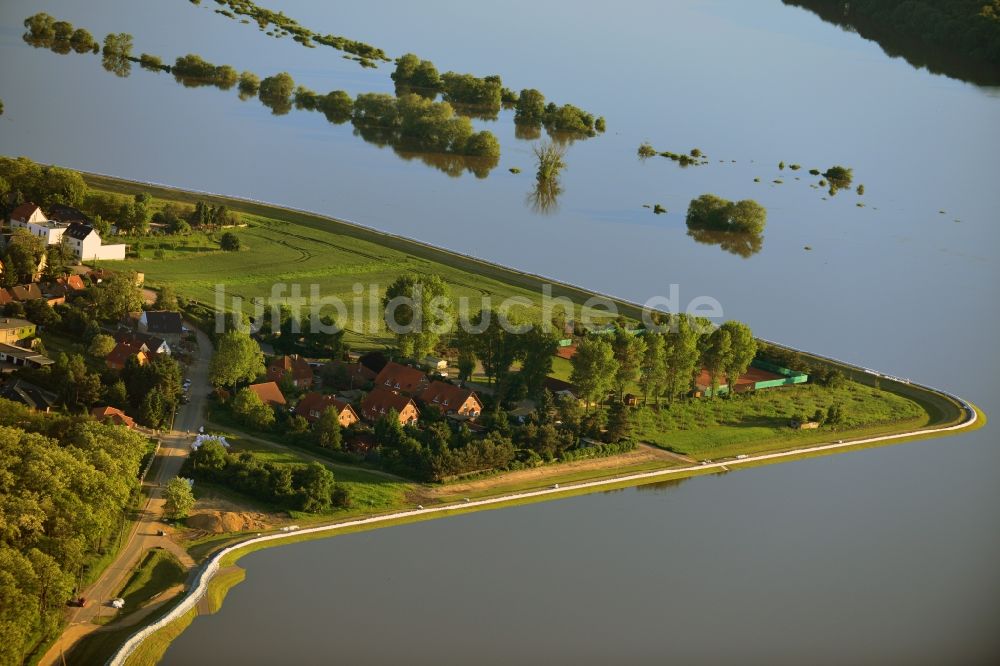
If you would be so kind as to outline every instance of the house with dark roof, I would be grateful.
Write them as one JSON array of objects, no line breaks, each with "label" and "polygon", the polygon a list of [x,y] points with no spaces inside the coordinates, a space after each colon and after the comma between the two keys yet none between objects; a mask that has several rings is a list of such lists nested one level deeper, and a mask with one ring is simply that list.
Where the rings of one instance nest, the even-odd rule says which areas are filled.
[{"label": "house with dark roof", "polygon": [[381,386],[377,386],[362,399],[361,408],[362,416],[372,423],[384,417],[394,410],[398,415],[399,420],[402,425],[415,425],[419,418],[419,412],[413,399],[408,396]]},{"label": "house with dark roof", "polygon": [[330,362],[327,366],[324,375],[328,381],[332,377],[333,387],[339,390],[351,390],[365,387],[374,382],[378,374],[359,362],[347,362],[338,360]]},{"label": "house with dark roof", "polygon": [[153,355],[171,355],[172,351],[168,343],[163,338],[145,333],[136,332],[126,329],[121,329],[115,333],[114,337],[116,342],[144,346],[149,353]]},{"label": "house with dark roof", "polygon": [[404,393],[411,396],[416,396],[427,387],[429,381],[425,373],[419,369],[393,362],[389,362],[377,375],[374,382],[376,387]]},{"label": "house with dark roof", "polygon": [[249,385],[247,388],[258,396],[264,404],[274,407],[283,407],[288,403],[276,382],[270,381]]},{"label": "house with dark roof", "polygon": [[297,354],[276,357],[267,367],[267,378],[274,382],[288,381],[297,388],[307,388],[312,386],[314,375],[312,368],[304,358]]},{"label": "house with dark roof", "polygon": [[433,381],[420,393],[420,400],[425,407],[436,409],[445,415],[454,415],[472,418],[476,418],[482,413],[483,405],[481,401],[473,390],[461,387],[442,381]]},{"label": "house with dark roof", "polygon": [[543,382],[543,386],[551,392],[557,397],[565,398],[567,397],[576,400],[580,398],[578,389],[571,383],[552,377],[546,377]]},{"label": "house with dark roof", "polygon": [[57,405],[57,399],[54,394],[23,380],[18,379],[0,388],[0,398],[17,402],[37,411],[48,412],[52,411]]},{"label": "house with dark roof", "polygon": [[295,413],[312,423],[318,420],[324,411],[328,409],[334,409],[337,414],[340,425],[344,428],[349,427],[360,420],[352,406],[346,401],[337,398],[331,395],[326,395],[316,392],[309,392],[301,398],[295,408]]},{"label": "house with dark roof", "polygon": [[105,358],[106,363],[109,368],[117,370],[122,370],[130,358],[135,357],[140,365],[145,365],[150,361],[151,357],[148,349],[143,344],[136,342],[120,342],[116,346]]},{"label": "house with dark roof", "polygon": [[96,420],[101,422],[124,426],[133,429],[136,427],[135,421],[121,410],[117,408],[109,406],[103,407],[96,407],[91,410],[91,416]]},{"label": "house with dark roof", "polygon": [[167,311],[145,311],[140,314],[137,325],[139,332],[158,336],[172,344],[179,342],[183,329],[182,317],[179,312]]},{"label": "house with dark roof", "polygon": [[18,346],[0,343],[0,363],[7,363],[14,366],[21,366],[37,368],[41,368],[53,364],[54,361],[43,355],[38,353],[31,349]]},{"label": "house with dark roof", "polygon": [[99,233],[89,224],[82,222],[73,222],[68,227],[62,237],[63,244],[70,248],[76,257],[83,261],[108,260],[125,260],[126,244],[104,245]]},{"label": "house with dark roof", "polygon": [[35,300],[40,300],[45,298],[38,284],[36,283],[29,283],[8,288],[15,301],[24,302]]}]

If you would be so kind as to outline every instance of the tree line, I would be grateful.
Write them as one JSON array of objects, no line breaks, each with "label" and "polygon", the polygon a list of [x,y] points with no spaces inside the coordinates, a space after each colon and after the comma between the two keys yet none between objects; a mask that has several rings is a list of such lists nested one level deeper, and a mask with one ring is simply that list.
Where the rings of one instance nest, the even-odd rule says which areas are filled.
[{"label": "tree line", "polygon": [[0,399],[0,664],[25,663],[36,649],[61,629],[64,606],[74,592],[88,577],[89,567],[116,547],[127,509],[138,486],[138,473],[148,444],[142,436],[123,427],[107,426],[79,417],[35,413],[21,405]]},{"label": "tree line", "polygon": [[263,461],[254,453],[246,451],[235,453],[228,452],[220,442],[210,440],[205,442],[186,459],[181,474],[199,480],[203,480],[224,485],[256,499],[275,505],[311,513],[322,513],[334,507],[341,508],[349,506],[350,502],[349,494],[345,488],[335,483],[334,475],[328,468],[317,462],[306,464],[279,464]]}]

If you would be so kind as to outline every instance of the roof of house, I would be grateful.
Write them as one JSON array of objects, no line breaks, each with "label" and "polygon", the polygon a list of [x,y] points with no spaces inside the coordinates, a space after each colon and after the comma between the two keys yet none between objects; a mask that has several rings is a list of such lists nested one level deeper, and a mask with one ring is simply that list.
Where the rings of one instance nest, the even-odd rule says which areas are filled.
[{"label": "roof of house", "polygon": [[15,300],[13,296],[9,290],[5,288],[0,288],[0,306],[9,304]]},{"label": "roof of house", "polygon": [[410,397],[382,387],[377,387],[366,395],[361,404],[362,412],[369,418],[377,418],[382,415],[388,414],[391,409],[401,414],[408,405],[412,405],[416,410],[416,405]]},{"label": "roof of house", "polygon": [[40,366],[54,364],[53,360],[31,349],[21,347],[4,343],[0,343],[0,352],[9,357],[19,358],[23,360]]},{"label": "roof of house", "polygon": [[152,333],[167,334],[181,334],[183,329],[181,313],[172,311],[148,311],[144,313],[147,324],[147,330]]},{"label": "roof of house", "polygon": [[103,407],[96,407],[91,410],[92,417],[100,421],[109,420],[116,424],[123,425],[133,429],[136,425],[133,419],[119,409],[109,406]]},{"label": "roof of house", "polygon": [[73,222],[67,229],[64,235],[82,241],[95,232],[94,228],[87,224],[80,222]]},{"label": "roof of house", "polygon": [[249,385],[247,388],[256,394],[265,404],[281,406],[286,405],[287,402],[277,383],[272,381]]},{"label": "roof of house", "polygon": [[5,329],[15,329],[36,326],[31,322],[25,319],[13,318],[0,318],[0,330]]},{"label": "roof of house", "polygon": [[470,397],[475,397],[477,402],[481,403],[473,390],[444,382],[440,381],[433,381],[428,387],[421,392],[420,397],[425,404],[437,406],[444,411],[458,410]]},{"label": "roof of house", "polygon": [[41,208],[35,204],[30,202],[26,202],[16,207],[10,214],[10,219],[15,220],[26,220],[33,215],[35,211]]},{"label": "roof of house", "polygon": [[25,301],[42,299],[43,295],[39,286],[37,283],[29,283],[29,284],[13,286],[9,289],[14,299],[20,301]]},{"label": "roof of house", "polygon": [[116,346],[105,358],[106,363],[110,366],[120,366],[124,367],[128,359],[140,353],[144,353],[146,350],[142,344],[136,341],[119,342]]},{"label": "roof of house", "polygon": [[169,345],[164,339],[154,335],[125,329],[121,329],[114,334],[115,340],[120,343],[125,343],[143,345],[151,352],[155,352],[165,346],[169,349]]},{"label": "roof of house", "polygon": [[420,391],[427,380],[426,374],[422,370],[393,362],[389,362],[376,377],[375,384],[381,388],[386,388],[412,394]]},{"label": "roof of house", "polygon": [[298,354],[288,355],[275,358],[268,366],[269,374],[274,374],[279,373],[283,377],[290,373],[294,380],[311,380],[313,376],[313,371],[307,361]]},{"label": "roof of house", "polygon": [[558,393],[564,391],[568,391],[574,395],[578,395],[578,391],[574,384],[552,377],[546,377],[543,382],[543,386],[553,393]]},{"label": "roof of house", "polygon": [[90,219],[85,213],[73,207],[61,204],[54,204],[49,206],[48,217],[52,220],[63,222],[82,222],[89,223]]},{"label": "roof of house", "polygon": [[297,405],[295,410],[296,414],[310,420],[314,419],[312,413],[320,414],[328,408],[334,408],[338,414],[347,409],[354,411],[349,403],[330,395],[326,395],[316,392],[309,392],[302,397]]},{"label": "roof of house", "polygon": [[365,381],[373,381],[378,374],[366,366],[358,362],[348,362],[336,360],[328,364],[330,368],[336,369],[342,367],[346,372],[348,377],[359,378]]},{"label": "roof of house", "polygon": [[35,409],[50,409],[56,405],[56,396],[53,394],[25,381],[18,379],[0,388],[0,397],[24,404]]}]

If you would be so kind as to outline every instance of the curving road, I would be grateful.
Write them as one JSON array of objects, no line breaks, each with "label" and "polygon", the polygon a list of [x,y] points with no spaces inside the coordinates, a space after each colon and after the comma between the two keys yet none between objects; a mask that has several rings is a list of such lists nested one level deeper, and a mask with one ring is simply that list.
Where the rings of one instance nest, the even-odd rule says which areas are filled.
[{"label": "curving road", "polygon": [[[127,536],[127,540],[114,560],[97,579],[80,593],[88,600],[87,607],[74,609],[69,616],[69,623],[60,637],[50,648],[39,662],[43,666],[62,664],[64,654],[84,636],[100,629],[101,625],[92,623],[95,618],[116,613],[107,604],[125,584],[148,550],[159,547],[171,551],[186,568],[191,569],[195,563],[188,553],[171,538],[172,529],[163,523],[164,505],[163,490],[167,481],[178,474],[189,450],[191,438],[186,433],[196,431],[202,425],[205,404],[210,390],[208,378],[209,365],[213,351],[209,338],[200,331],[196,331],[198,343],[196,352],[185,373],[192,382],[189,392],[190,402],[179,407],[174,422],[174,429],[160,437],[160,447],[144,486],[148,493],[148,498]],[[158,530],[164,530],[167,536],[157,536]]]}]

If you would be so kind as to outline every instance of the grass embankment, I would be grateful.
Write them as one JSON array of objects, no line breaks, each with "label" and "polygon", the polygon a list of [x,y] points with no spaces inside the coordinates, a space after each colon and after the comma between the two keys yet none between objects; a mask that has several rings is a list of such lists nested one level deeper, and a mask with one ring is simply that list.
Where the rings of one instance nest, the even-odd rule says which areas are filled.
[{"label": "grass embankment", "polygon": [[244,580],[246,571],[237,567],[230,567],[213,577],[204,598],[199,606],[150,636],[140,644],[133,654],[129,656],[125,663],[129,666],[153,666],[161,660],[171,642],[179,636],[198,615],[216,613],[221,607],[224,598],[230,589]]},{"label": "grass embankment", "polygon": [[125,600],[124,609],[129,610],[137,609],[145,602],[166,590],[176,585],[182,584],[186,577],[186,572],[183,566],[171,552],[158,548],[154,548],[148,552],[135,572],[117,596]]},{"label": "grass embankment", "polygon": [[[237,252],[219,251],[214,238],[198,232],[188,237],[166,237],[141,239],[143,258],[114,263],[115,267],[143,272],[149,285],[171,284],[179,295],[211,304],[215,301],[215,284],[225,284],[229,295],[242,295],[247,310],[253,297],[269,297],[274,283],[300,284],[306,297],[312,284],[318,284],[322,296],[337,296],[350,305],[356,294],[351,290],[356,283],[380,285],[383,289],[404,272],[437,273],[450,285],[454,298],[469,297],[473,311],[478,309],[480,297],[491,296],[494,305],[511,296],[529,297],[537,306],[523,310],[529,317],[538,318],[542,285],[551,285],[554,297],[567,297],[579,305],[593,296],[591,292],[415,241],[324,216],[261,203],[144,184],[99,175],[83,173],[90,188],[129,195],[145,191],[152,195],[154,209],[169,201],[186,204],[202,201],[241,213],[248,226],[230,230],[238,235],[244,248]],[[636,319],[641,314],[637,307],[613,298],[620,312]],[[162,259],[155,258],[156,250],[162,250]],[[367,315],[367,298],[362,307]]]}]

